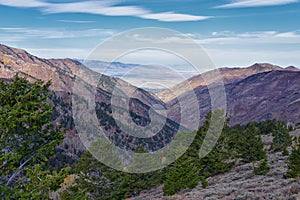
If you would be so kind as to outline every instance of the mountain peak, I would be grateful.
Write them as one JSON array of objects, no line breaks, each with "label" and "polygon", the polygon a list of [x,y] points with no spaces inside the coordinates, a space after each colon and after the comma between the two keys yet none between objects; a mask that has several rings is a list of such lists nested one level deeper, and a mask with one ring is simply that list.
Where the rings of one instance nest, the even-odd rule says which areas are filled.
[{"label": "mountain peak", "polygon": [[289,66],[285,68],[285,70],[292,71],[300,71],[300,69],[294,66]]},{"label": "mountain peak", "polygon": [[25,50],[20,49],[6,46],[7,45],[0,44],[0,52],[4,53],[11,54],[23,53],[28,54]]},{"label": "mountain peak", "polygon": [[26,51],[22,49],[6,46],[7,45],[0,44],[0,53],[2,58],[2,56],[8,59],[14,58],[22,60],[29,63],[35,63],[40,60],[40,59],[35,56],[34,56],[30,54]]},{"label": "mountain peak", "polygon": [[258,71],[264,71],[268,69],[271,70],[282,70],[283,68],[279,66],[268,63],[256,63],[247,68],[250,69]]}]

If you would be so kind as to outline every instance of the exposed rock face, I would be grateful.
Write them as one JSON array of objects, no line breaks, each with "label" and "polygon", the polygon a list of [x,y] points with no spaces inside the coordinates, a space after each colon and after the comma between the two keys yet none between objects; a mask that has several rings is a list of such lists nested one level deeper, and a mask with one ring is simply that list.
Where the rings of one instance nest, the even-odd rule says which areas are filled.
[{"label": "exposed rock face", "polygon": [[[0,78],[7,79],[11,79],[17,72],[20,76],[27,77],[31,82],[40,79],[44,81],[52,80],[51,91],[51,100],[55,107],[53,114],[53,120],[64,125],[67,129],[66,135],[64,142],[61,146],[67,153],[73,156],[85,150],[76,132],[72,115],[72,97],[74,82],[78,71],[92,72],[90,70],[77,61],[69,59],[42,59],[29,54],[26,51],[1,45],[0,46]],[[122,80],[101,75],[101,82],[98,83],[95,95],[96,112],[100,126],[105,132],[106,136],[117,145],[122,148],[134,149],[141,145],[150,150],[155,150],[161,148],[170,141],[179,128],[178,124],[168,119],[167,122],[157,135],[144,139],[140,139],[133,140],[133,136],[129,135],[121,130],[112,117],[111,98],[115,85],[122,95],[117,97],[120,102],[124,97],[130,98],[130,114],[134,122],[140,126],[144,126],[150,123],[149,111],[152,105],[160,105],[162,109],[166,105],[152,94],[141,89],[137,88]],[[133,92],[132,97],[125,96],[129,92]],[[118,108],[121,113],[126,111],[122,108]],[[154,115],[161,117],[155,111]]]},{"label": "exposed rock face", "polygon": [[[227,99],[227,113],[230,118],[230,122],[232,125],[237,124],[245,124],[251,121],[260,121],[270,119],[276,119],[295,123],[300,122],[300,93],[298,92],[300,89],[300,71],[295,67],[282,68],[268,64],[256,64],[247,68],[236,68],[230,69],[226,68],[220,69],[221,73],[221,77],[214,77],[215,81],[223,77]],[[198,100],[201,115],[199,118],[200,122],[203,122],[205,116],[211,109],[211,102],[209,92],[205,82],[199,75],[188,80],[193,87],[192,91],[185,91],[180,83],[176,88],[176,92],[179,89],[178,93],[182,93],[179,97],[184,105],[192,105]],[[179,101],[166,91],[158,94],[164,101],[165,99],[168,108],[169,116],[172,120],[179,122],[180,118],[178,117]],[[188,112],[189,112],[191,116],[195,109],[191,107]],[[197,99],[191,98],[193,93],[197,96]],[[191,124],[182,124],[187,127],[191,127]]]}]

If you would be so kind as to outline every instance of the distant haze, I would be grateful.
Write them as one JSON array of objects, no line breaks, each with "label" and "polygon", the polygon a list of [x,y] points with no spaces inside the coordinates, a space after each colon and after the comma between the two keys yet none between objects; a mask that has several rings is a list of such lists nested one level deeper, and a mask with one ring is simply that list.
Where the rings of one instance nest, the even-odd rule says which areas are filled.
[{"label": "distant haze", "polygon": [[115,77],[120,78],[136,86],[149,90],[153,92],[158,92],[164,89],[172,87],[178,83],[183,81],[189,78],[199,74],[191,65],[182,63],[182,64],[169,66],[165,65],[161,65],[155,64],[151,65],[127,64],[119,62],[115,62],[111,63],[101,61],[93,60],[86,60],[76,59],[91,69],[98,72],[106,75]]}]

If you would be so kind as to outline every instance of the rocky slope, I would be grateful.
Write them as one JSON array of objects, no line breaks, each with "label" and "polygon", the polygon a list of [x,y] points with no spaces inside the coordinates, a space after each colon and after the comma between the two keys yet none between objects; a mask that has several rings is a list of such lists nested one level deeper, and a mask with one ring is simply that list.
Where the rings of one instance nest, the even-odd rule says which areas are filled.
[{"label": "rocky slope", "polygon": [[[67,154],[75,158],[81,152],[86,150],[82,144],[76,131],[72,117],[72,97],[74,82],[78,72],[94,73],[79,62],[69,59],[42,59],[29,54],[23,50],[9,47],[4,45],[0,45],[0,79],[10,79],[18,72],[19,76],[27,77],[31,82],[40,79],[44,81],[52,80],[51,91],[51,100],[55,107],[53,118],[58,123],[62,123],[67,129],[66,136],[61,147]],[[141,89],[137,88],[122,80],[102,75],[101,80],[96,87],[95,100],[96,112],[101,127],[105,132],[106,136],[113,142],[122,148],[134,149],[142,145],[149,150],[154,150],[160,148],[170,141],[179,128],[178,124],[168,119],[166,123],[159,133],[152,137],[133,140],[133,136],[127,134],[118,126],[112,117],[111,104],[112,90],[116,87],[119,92],[117,98],[118,101],[122,101],[125,97],[130,99],[130,115],[135,123],[141,126],[145,126],[151,122],[149,111],[153,105],[160,105],[160,109],[165,107],[164,103],[152,94]],[[118,111],[124,114],[125,110],[121,106]],[[154,111],[153,116],[162,117]],[[133,93],[128,98],[127,93]],[[88,80],[84,80],[88,86]]]},{"label": "rocky slope", "polygon": [[[289,67],[284,69],[279,67],[267,64],[256,64],[248,68],[242,69],[221,69],[222,75],[224,78],[226,97],[227,114],[230,118],[230,122],[232,125],[237,124],[245,124],[251,121],[258,121],[270,119],[275,119],[295,123],[300,122],[300,93],[298,92],[300,88],[300,72],[297,68]],[[197,100],[199,105],[201,115],[200,115],[199,119],[201,123],[204,119],[205,115],[210,111],[211,106],[209,90],[199,75],[189,80],[194,88],[194,89],[183,93],[177,98],[169,100],[172,95],[168,96],[163,100],[167,99],[166,103],[168,108],[169,116],[172,120],[179,122],[181,117],[178,115],[179,103],[177,99],[180,98],[182,103],[186,105],[193,105]],[[189,107],[188,112],[191,116],[194,111],[194,107]],[[185,127],[191,127],[192,124],[186,123]],[[191,97],[194,92],[197,98],[197,99]],[[215,77],[216,80],[222,77]],[[178,87],[180,88],[180,83]]]},{"label": "rocky slope", "polygon": [[[218,69],[219,73],[219,76],[211,76],[209,75],[214,73],[214,71],[215,70],[206,72],[203,74],[198,75],[191,78],[187,80],[188,84],[194,89],[201,87],[206,86],[207,84],[203,78],[203,76],[205,76],[210,77],[208,81],[209,82],[213,82],[222,79],[225,85],[228,84],[236,82],[252,75],[264,72],[279,70],[294,71],[299,71],[299,69],[292,66],[286,67],[288,68],[283,68],[278,66],[266,63],[255,63],[255,64],[249,67],[245,68],[222,68]],[[187,86],[183,83],[179,83],[179,84],[173,87],[172,90],[166,90],[161,92],[156,95],[165,102],[167,103],[174,99],[175,98],[173,94],[173,92],[177,94],[177,95],[181,95],[189,91],[191,89],[186,87]]]},{"label": "rocky slope", "polygon": [[[136,149],[140,144],[151,150],[155,150],[159,149],[172,140],[173,135],[178,131],[181,114],[179,102],[166,92],[158,94],[166,103],[163,102],[153,94],[137,88],[122,80],[102,75],[102,82],[97,85],[97,91],[95,95],[96,103],[96,112],[102,129],[104,129],[107,137],[122,148]],[[220,68],[221,76],[211,78],[210,82],[223,78],[227,97],[227,113],[231,120],[231,124],[245,124],[251,121],[259,121],[267,119],[276,119],[294,123],[300,122],[300,74],[299,69],[292,67],[283,68],[269,64],[255,64],[247,68]],[[74,84],[75,78],[79,71],[93,73],[79,62],[69,59],[42,59],[34,56],[22,50],[0,45],[0,78],[10,79],[17,73],[22,76],[28,77],[31,81],[41,79],[45,81],[52,80],[52,94],[51,99],[55,106],[55,111],[53,114],[53,118],[64,125],[68,129],[64,143],[61,147],[72,156],[77,154],[85,149],[79,139],[74,126],[74,122],[72,116],[72,89]],[[157,114],[166,111],[168,119],[166,125],[162,127],[162,131],[154,136],[136,139],[132,136],[127,134],[120,128],[112,117],[111,99],[113,90],[117,84],[121,95],[117,98],[119,102],[123,102],[128,93],[132,93],[130,100],[130,116],[136,124],[143,127],[148,125],[151,121],[149,111],[155,105],[155,114],[157,122],[163,119],[161,115]],[[199,75],[188,80],[193,88],[193,91],[186,91],[181,84],[177,85],[175,89],[178,93],[183,103],[188,107],[186,116],[193,116],[194,108],[189,106],[194,104],[196,100],[199,105],[200,111],[199,121],[202,122],[205,116],[210,110],[210,97],[206,84]],[[183,125],[187,127],[192,127],[193,119],[188,119]],[[198,99],[191,98],[191,94],[194,91]],[[122,113],[126,112],[121,105],[118,109]]]},{"label": "rocky slope", "polygon": [[[288,156],[282,156],[281,153],[273,153],[268,150],[268,165],[270,166],[270,170],[266,176],[258,176],[253,173],[253,164],[238,164],[228,172],[212,177],[208,179],[208,187],[203,189],[200,183],[196,188],[189,190],[185,190],[174,196],[163,196],[162,185],[157,188],[143,192],[137,197],[129,198],[132,200],[193,200],[205,200],[223,199],[225,200],[234,199],[238,200],[251,199],[286,199],[295,200],[300,199],[300,180],[284,179],[283,176],[287,171]],[[267,149],[272,141],[272,135],[266,135],[262,137]],[[291,133],[292,136],[300,136],[300,130],[297,130]]]}]

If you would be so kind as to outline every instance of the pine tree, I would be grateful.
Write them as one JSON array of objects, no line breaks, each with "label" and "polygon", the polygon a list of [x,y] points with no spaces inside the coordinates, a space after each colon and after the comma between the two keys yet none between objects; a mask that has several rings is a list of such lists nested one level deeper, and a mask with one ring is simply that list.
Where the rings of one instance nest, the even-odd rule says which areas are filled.
[{"label": "pine tree", "polygon": [[288,166],[289,170],[285,176],[285,178],[298,178],[300,175],[300,140],[298,139],[297,143],[297,147],[293,149],[290,155],[289,156],[289,161]]},{"label": "pine tree", "polygon": [[[69,197],[72,199],[76,198],[83,199],[87,198],[94,199],[101,199],[105,200],[116,199],[124,199],[127,197],[134,196],[138,195],[141,191],[152,188],[162,183],[164,171],[158,171],[147,173],[128,173],[116,170],[109,167],[100,162],[93,157],[89,152],[85,152],[80,159],[75,167],[74,172],[79,176],[76,180],[76,184],[60,194],[65,198]],[[139,147],[139,151],[146,151]]]},{"label": "pine tree", "polygon": [[192,158],[187,156],[184,156],[175,161],[174,166],[169,169],[168,170],[166,174],[166,178],[164,182],[164,187],[163,189],[164,195],[172,195],[178,192],[183,189],[191,189],[197,186],[198,182],[200,181],[199,174],[200,167],[198,162]]},{"label": "pine tree", "polygon": [[289,132],[287,126],[284,122],[279,122],[273,127],[272,134],[274,138],[273,137],[273,142],[271,148],[272,149],[275,151],[284,151],[284,149],[288,147],[292,144],[292,140],[289,134]]},{"label": "pine tree", "polygon": [[[0,81],[0,147],[1,151],[0,162],[0,167],[1,181],[5,183],[0,186],[0,195],[9,198],[13,198],[17,199],[23,196],[30,198],[41,198],[48,194],[50,190],[55,189],[59,186],[59,182],[63,176],[67,173],[68,169],[65,169],[58,174],[54,174],[47,171],[40,171],[50,156],[54,154],[54,148],[62,142],[63,134],[60,130],[60,127],[56,127],[51,121],[52,108],[47,101],[49,94],[49,90],[50,82],[45,83],[41,81],[37,81],[33,83],[28,82],[25,78],[20,78],[17,74],[11,82]],[[47,181],[54,181],[49,185]],[[45,180],[46,176],[52,177]]]},{"label": "pine tree", "polygon": [[267,158],[266,153],[263,148],[264,148],[264,145],[259,135],[258,135],[254,133],[250,129],[246,129],[237,137],[240,137],[236,140],[238,141],[237,150],[244,162],[249,163],[254,161],[258,161]]}]

